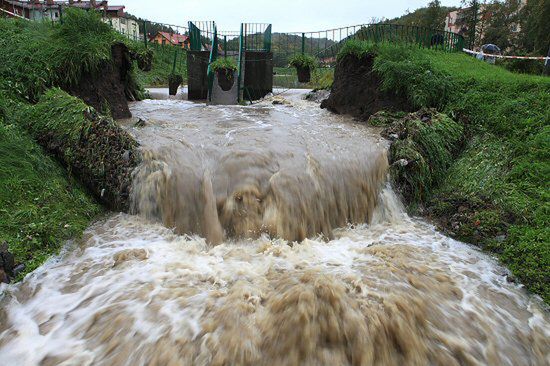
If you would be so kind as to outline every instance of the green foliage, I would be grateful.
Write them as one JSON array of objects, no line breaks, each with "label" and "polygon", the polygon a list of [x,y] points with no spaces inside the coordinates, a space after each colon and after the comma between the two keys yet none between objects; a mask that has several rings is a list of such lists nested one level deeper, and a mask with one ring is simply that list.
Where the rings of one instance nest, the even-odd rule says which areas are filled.
[{"label": "green foliage", "polygon": [[66,240],[79,235],[102,210],[86,193],[82,186],[67,174],[63,168],[51,158],[27,135],[18,127],[8,123],[11,118],[6,117],[6,121],[0,123],[0,242],[4,241],[8,242],[10,250],[15,256],[16,262],[26,264],[26,270],[21,276],[35,269],[52,254],[56,253]]},{"label": "green foliage", "polygon": [[[519,59],[497,59],[496,64],[512,72],[519,73],[523,73],[535,75],[539,75],[543,74],[544,67],[544,63],[539,60]],[[525,55],[521,52],[517,54],[520,56]]]},{"label": "green foliage", "polygon": [[369,54],[374,54],[379,51],[378,47],[376,43],[372,43],[356,39],[350,39],[342,46],[338,53],[337,58],[339,60],[346,56],[350,55],[360,59]]},{"label": "green foliage", "polygon": [[[430,2],[427,7],[422,7],[411,12],[407,12],[405,15],[390,20],[386,23],[413,26],[418,26],[443,30],[439,26],[443,25],[445,21],[445,18],[448,13],[457,9],[456,7],[439,6],[439,12],[437,12],[437,18],[434,17],[434,8],[438,8],[434,3],[430,10],[430,4],[436,2]],[[434,23],[437,24],[435,28],[431,27]]]},{"label": "green foliage", "polygon": [[538,55],[546,55],[549,47],[548,36],[550,33],[550,22],[547,20],[550,19],[550,3],[546,0],[528,0],[522,10],[520,16],[521,23],[520,42],[521,46],[524,51]]},{"label": "green foliage", "polygon": [[62,24],[52,24],[48,22],[30,22],[21,20],[5,19],[0,19],[0,31],[3,35],[0,40],[0,78],[4,87],[31,101],[36,101],[45,90],[52,86],[69,86],[77,82],[83,73],[99,73],[104,62],[111,62],[111,46],[115,43],[120,42],[125,43],[132,50],[140,50],[141,44],[129,41],[123,36],[114,31],[109,25],[101,21],[99,13],[92,11],[87,12],[76,8],[68,8],[64,14]]},{"label": "green foliage", "polygon": [[[434,111],[426,111],[422,110],[407,117],[389,129],[397,129],[397,134],[401,137],[392,144],[390,150],[390,159],[393,163],[391,169],[391,175],[395,182],[401,187],[401,191],[409,203],[416,204],[426,199],[430,194],[434,186],[441,182],[448,168],[451,164],[463,138],[463,126],[442,114],[438,114]],[[399,164],[399,161],[407,161],[406,165]]]},{"label": "green foliage", "polygon": [[210,64],[211,69],[215,72],[219,71],[220,70],[225,70],[226,72],[235,71],[237,70],[237,65],[235,61],[231,58],[218,57],[215,61]]},{"label": "green foliage", "polygon": [[90,107],[78,98],[69,95],[60,89],[56,88],[52,88],[45,92],[41,97],[38,103],[32,107],[20,107],[18,119],[23,127],[37,140],[46,132],[54,134],[60,138],[68,140],[76,144],[87,130],[91,127],[91,121],[84,116],[93,112],[93,108]]},{"label": "green foliage", "polygon": [[483,43],[487,44],[490,43],[498,45],[503,50],[514,50],[516,55],[518,39],[517,38],[518,32],[514,32],[520,21],[520,16],[521,0],[507,0],[502,2],[496,0],[487,6],[491,16],[486,26],[483,31]]},{"label": "green foliage", "polygon": [[152,69],[146,72],[139,69],[135,71],[139,84],[148,87],[154,87],[167,86],[167,82],[170,74],[172,73],[174,61],[174,53],[177,53],[176,64],[176,72],[182,76],[185,81],[187,78],[187,54],[185,50],[179,47],[175,47],[170,45],[162,45],[149,43],[148,49],[152,54]]},{"label": "green foliage", "polygon": [[289,65],[292,67],[309,69],[311,70],[315,69],[317,65],[317,62],[316,58],[308,54],[304,53],[298,53],[294,55],[289,59]]},{"label": "green foliage", "polygon": [[[476,243],[489,250],[496,251],[519,279],[531,290],[550,301],[550,285],[548,278],[549,238],[548,233],[550,206],[550,122],[550,78],[511,73],[505,69],[484,63],[463,54],[454,54],[402,46],[386,45],[373,46],[364,43],[360,49],[355,45],[356,52],[376,52],[374,68],[382,78],[385,91],[399,93],[417,107],[435,107],[462,124],[467,143],[461,155],[456,159],[451,158],[448,170],[442,175],[438,175],[439,182],[428,196],[417,195],[424,199],[429,211],[443,220],[448,219],[448,226],[460,239]],[[450,158],[443,150],[430,152],[432,157],[442,155],[433,165],[418,168],[420,177],[410,178],[426,181],[428,175],[446,166]],[[399,147],[404,156],[414,156],[414,152],[426,154],[410,141],[404,140]],[[423,138],[423,145],[430,142]],[[426,164],[433,162],[425,158]]]},{"label": "green foliage", "polygon": [[445,18],[447,13],[442,9],[441,4],[439,0],[434,0],[429,2],[426,11],[420,20],[422,20],[421,25],[426,28],[436,30],[444,30]]},{"label": "green foliage", "polygon": [[169,74],[168,76],[168,80],[169,84],[176,84],[180,85],[183,81],[183,79],[182,75],[178,74]]},{"label": "green foliage", "polygon": [[310,88],[314,90],[329,90],[332,86],[334,79],[334,68],[318,68],[313,71],[309,85]]}]

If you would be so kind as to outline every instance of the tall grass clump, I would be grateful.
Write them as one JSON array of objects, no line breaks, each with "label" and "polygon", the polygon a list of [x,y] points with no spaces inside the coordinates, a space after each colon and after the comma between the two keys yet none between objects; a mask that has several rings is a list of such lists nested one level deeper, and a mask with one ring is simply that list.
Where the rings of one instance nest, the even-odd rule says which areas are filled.
[{"label": "tall grass clump", "polygon": [[118,42],[126,43],[134,52],[139,52],[143,47],[140,43],[129,41],[115,31],[107,24],[101,21],[101,17],[98,12],[69,8],[64,15],[62,24],[52,24],[48,22],[31,22],[20,20],[4,19],[0,20],[0,50],[0,77],[3,81],[4,87],[24,98],[32,102],[36,102],[41,94],[51,86],[68,86],[77,83],[83,73],[99,73],[103,65],[111,60],[111,46]]},{"label": "tall grass clump", "polygon": [[11,105],[0,92],[0,242],[8,242],[9,250],[14,254],[16,263],[25,264],[25,270],[19,274],[19,278],[35,269],[51,255],[57,253],[67,239],[78,237],[87,226],[102,212],[102,208],[93,200],[83,187],[62,168],[53,158],[49,157],[37,143],[18,125],[13,123],[12,110],[6,109]]}]

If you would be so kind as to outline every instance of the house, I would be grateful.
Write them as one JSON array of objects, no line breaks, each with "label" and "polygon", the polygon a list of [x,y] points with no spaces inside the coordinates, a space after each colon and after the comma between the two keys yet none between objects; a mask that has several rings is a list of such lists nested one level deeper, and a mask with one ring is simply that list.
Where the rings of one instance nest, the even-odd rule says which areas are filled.
[{"label": "house", "polygon": [[[471,15],[471,7],[467,7],[469,8],[464,8],[453,11],[447,14],[445,21],[445,31],[461,34],[463,35],[467,33],[468,29],[468,22],[466,18]],[[488,8],[486,4],[480,4],[478,7],[478,20],[476,26],[476,33],[481,34],[483,33],[483,29],[484,27],[490,19],[492,15]]]},{"label": "house", "polygon": [[149,40],[151,43],[155,43],[164,45],[169,44],[167,45],[178,46],[185,49],[189,49],[190,43],[189,37],[186,35],[172,33],[160,31],[154,35],[150,36]]},{"label": "house", "polygon": [[139,28],[139,24],[134,20],[127,17],[124,11],[125,7],[121,5],[110,6],[107,1],[100,1],[92,0],[88,1],[76,0],[61,1],[55,0],[0,0],[1,5],[0,8],[5,15],[12,17],[18,17],[36,21],[41,21],[45,20],[52,21],[58,21],[62,19],[64,9],[71,7],[79,8],[85,10],[94,9],[102,13],[103,21],[110,24],[114,29],[132,39],[140,39]]},{"label": "house", "polygon": [[61,16],[61,6],[52,0],[41,1],[37,0],[24,1],[14,0],[2,0],[1,4],[2,12],[8,16],[13,17],[17,17],[35,21],[49,20],[54,21],[58,21]]}]

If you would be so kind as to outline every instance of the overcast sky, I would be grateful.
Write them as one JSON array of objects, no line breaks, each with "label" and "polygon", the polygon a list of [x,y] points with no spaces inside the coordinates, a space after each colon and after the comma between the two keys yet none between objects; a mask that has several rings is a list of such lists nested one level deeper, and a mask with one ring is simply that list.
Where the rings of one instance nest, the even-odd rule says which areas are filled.
[{"label": "overcast sky", "polygon": [[[256,0],[109,0],[109,5],[126,5],[126,11],[134,15],[154,21],[178,25],[187,25],[188,20],[215,20],[219,30],[238,30],[241,22],[273,23],[273,32],[310,31],[324,30],[337,27],[367,23],[373,18],[393,18],[404,14],[407,9],[412,11],[427,4],[427,0],[282,0],[260,1]],[[441,5],[452,6],[460,6],[460,0],[443,0]]]}]

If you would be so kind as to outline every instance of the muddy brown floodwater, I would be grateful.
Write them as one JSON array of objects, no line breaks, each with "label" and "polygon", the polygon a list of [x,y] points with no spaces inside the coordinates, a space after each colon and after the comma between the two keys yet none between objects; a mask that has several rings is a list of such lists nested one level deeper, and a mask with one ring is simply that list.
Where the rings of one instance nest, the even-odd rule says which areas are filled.
[{"label": "muddy brown floodwater", "polygon": [[378,137],[378,131],[320,109],[317,103],[303,101],[301,92],[288,92],[282,104],[261,103],[250,107],[216,107],[182,101],[148,100],[131,105],[132,113],[146,122],[144,127],[133,127],[134,120],[121,122],[142,144],[146,160],[135,173],[132,194],[133,215],[115,214],[91,226],[80,241],[68,244],[62,254],[43,265],[19,284],[0,286],[0,363],[8,365],[491,365],[550,365],[550,316],[538,299],[528,296],[520,285],[507,281],[507,271],[494,260],[473,247],[440,235],[428,222],[408,217],[386,181],[386,143]]}]

